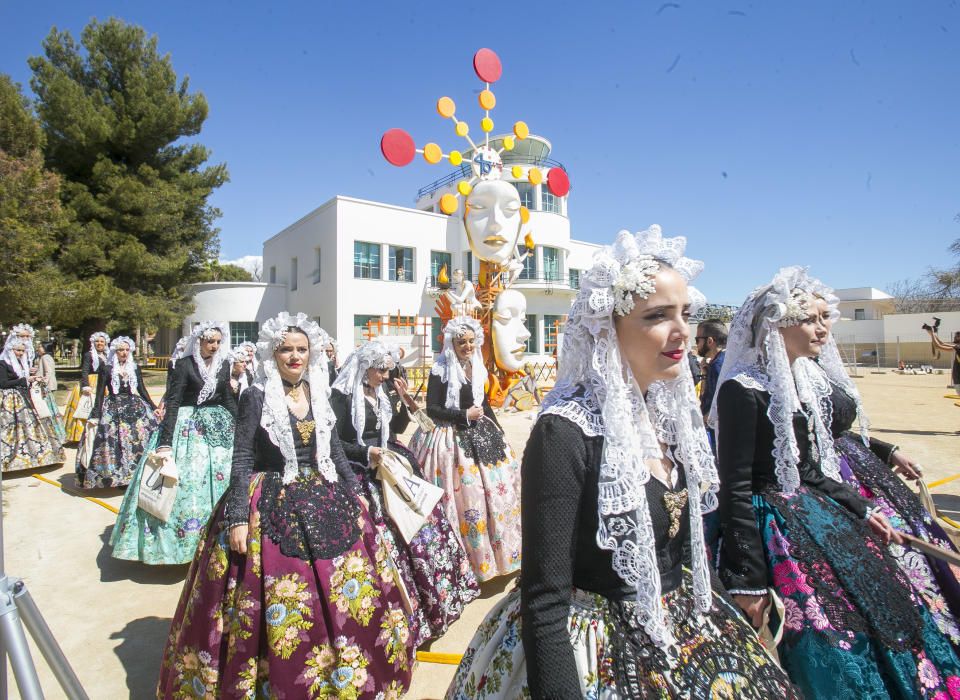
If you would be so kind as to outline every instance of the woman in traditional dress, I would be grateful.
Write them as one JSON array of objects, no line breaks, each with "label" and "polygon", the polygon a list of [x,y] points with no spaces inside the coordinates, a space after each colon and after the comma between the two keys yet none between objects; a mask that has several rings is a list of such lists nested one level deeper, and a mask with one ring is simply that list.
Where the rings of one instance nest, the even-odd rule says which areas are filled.
[{"label": "woman in traditional dress", "polygon": [[145,453],[150,438],[157,427],[157,409],[144,383],[141,371],[134,360],[135,342],[127,336],[118,336],[111,341],[109,354],[106,361],[100,365],[97,383],[103,390],[98,392],[95,406],[85,429],[95,431],[88,465],[81,465],[79,458],[76,467],[76,483],[81,488],[97,488],[126,487],[130,482],[133,473]]},{"label": "woman in traditional dress", "polygon": [[422,477],[420,466],[413,454],[397,440],[396,434],[405,430],[410,420],[409,412],[419,410],[402,379],[394,380],[394,391],[386,392],[386,380],[397,361],[396,350],[379,341],[368,341],[352,353],[344,363],[333,389],[331,403],[337,422],[336,428],[348,459],[357,464],[361,491],[369,501],[371,516],[394,555],[394,562],[409,596],[411,608],[411,629],[417,646],[442,635],[461,614],[465,605],[479,595],[479,588],[464,550],[446,517],[441,503],[437,503],[419,532],[407,543],[385,509],[383,488],[376,472],[383,449],[387,449],[402,456],[418,476]]},{"label": "woman in traditional dress", "polygon": [[323,346],[328,336],[303,313],[291,318],[286,312],[262,325],[258,350],[263,375],[241,398],[230,487],[215,512],[186,579],[163,659],[157,697],[398,699],[409,686],[415,650],[403,598],[384,540],[379,536],[357,494],[356,479],[335,431]]},{"label": "woman in traditional dress", "polygon": [[517,572],[521,566],[520,464],[507,442],[486,396],[485,387],[487,376],[481,353],[484,337],[480,324],[473,317],[460,316],[449,321],[444,330],[443,352],[436,358],[429,378],[426,403],[427,415],[436,423],[433,432],[417,431],[411,441],[411,449],[423,465],[426,478],[444,489],[444,501],[447,517],[457,528],[477,578],[482,581]]},{"label": "woman in traditional dress", "polygon": [[74,415],[81,396],[89,396],[91,401],[95,401],[99,369],[102,363],[106,363],[106,355],[110,339],[106,333],[97,331],[89,337],[90,347],[83,355],[81,361],[81,378],[79,383],[69,394],[65,408],[64,417],[65,429],[68,443],[78,442],[81,438],[83,433],[85,420],[76,419]]},{"label": "woman in traditional dress", "polygon": [[800,359],[820,356],[828,331],[813,296],[803,288],[809,282],[802,268],[783,268],[770,284],[756,289],[739,309],[728,337],[727,353],[710,419],[716,422],[721,491],[720,496],[721,547],[720,575],[747,617],[760,626],[771,586],[785,606],[783,638],[778,650],[785,669],[807,698],[869,697],[874,698],[941,698],[960,691],[960,660],[924,606],[920,605],[886,545],[900,539],[880,510],[842,482],[829,421],[821,410],[820,395]]},{"label": "woman in traditional dress", "polygon": [[65,452],[50,420],[39,418],[31,399],[30,384],[44,382],[40,376],[30,374],[29,351],[30,341],[16,332],[11,332],[6,339],[0,359],[0,470],[10,471],[57,465],[65,461]]},{"label": "woman in traditional dress", "polygon": [[565,330],[562,367],[554,390],[546,397],[523,457],[523,570],[518,587],[490,612],[470,643],[446,697],[451,699],[508,698],[700,698],[787,699],[800,698],[737,610],[716,590],[704,544],[701,513],[716,505],[717,476],[684,352],[689,336],[688,316],[704,298],[686,283],[702,270],[702,264],[684,257],[684,238],[663,239],[657,226],[635,235],[623,230],[612,245],[597,252],[570,311]]},{"label": "woman in traditional dress", "polygon": [[58,387],[55,362],[53,355],[54,349],[54,341],[49,341],[45,343],[38,343],[36,360],[37,376],[43,378],[43,392],[50,416],[50,420],[58,440],[62,443],[66,442],[66,435],[59,409],[56,403],[54,393]]},{"label": "woman in traditional dress", "polygon": [[[232,455],[237,400],[230,388],[229,331],[226,323],[208,321],[199,324],[191,334],[182,359],[177,363],[165,403],[165,414],[134,474],[125,495],[110,541],[115,558],[141,561],[148,564],[185,564],[192,560],[204,525],[228,485]],[[149,454],[154,451],[160,457],[173,458],[178,475],[174,503],[168,519],[164,522],[138,508],[141,477]]]},{"label": "woman in traditional dress", "polygon": [[[838,299],[831,289],[815,278],[809,278],[803,289],[812,293],[828,332],[818,359],[800,358],[795,364],[794,374],[804,373],[803,384],[811,387],[817,397],[816,408],[831,426],[840,477],[862,496],[877,506],[897,530],[909,533],[941,548],[958,551],[950,539],[923,505],[918,497],[896,474],[916,481],[922,473],[918,464],[895,445],[869,436],[869,423],[857,388],[846,372],[831,330],[838,316]],[[890,548],[891,553],[942,632],[950,639],[956,649],[960,647],[960,579],[948,563],[894,543]],[[859,423],[859,435],[850,431],[855,420]]]},{"label": "woman in traditional dress", "polygon": [[248,354],[245,349],[237,348],[231,352],[230,360],[231,364],[231,372],[230,381],[231,389],[234,393],[238,401],[243,392],[253,384],[254,378],[249,368],[248,359]]},{"label": "woman in traditional dress", "polygon": [[190,336],[184,336],[178,340],[168,360],[166,380],[164,393],[159,403],[160,421],[165,414],[165,403],[172,382],[177,361],[182,357],[187,344],[190,340]]}]

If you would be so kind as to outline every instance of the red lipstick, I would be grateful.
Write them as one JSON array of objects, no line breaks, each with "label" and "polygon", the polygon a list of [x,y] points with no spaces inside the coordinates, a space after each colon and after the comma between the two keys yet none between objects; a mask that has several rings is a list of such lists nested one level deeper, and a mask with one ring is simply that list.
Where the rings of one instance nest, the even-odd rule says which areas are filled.
[{"label": "red lipstick", "polygon": [[684,353],[683,349],[679,349],[671,351],[661,353],[661,354],[674,360],[678,361],[683,358]]}]

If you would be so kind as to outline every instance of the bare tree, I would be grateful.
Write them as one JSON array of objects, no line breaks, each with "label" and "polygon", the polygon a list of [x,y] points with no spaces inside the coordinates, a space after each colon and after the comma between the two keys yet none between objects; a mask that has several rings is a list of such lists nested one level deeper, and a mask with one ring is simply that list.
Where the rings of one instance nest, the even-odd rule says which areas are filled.
[{"label": "bare tree", "polygon": [[254,281],[258,282],[262,282],[263,275],[262,272],[262,258],[259,257],[253,260],[249,268],[248,268]]},{"label": "bare tree", "polygon": [[929,278],[922,278],[918,280],[901,280],[888,286],[886,290],[894,299],[895,313],[934,313],[960,310],[960,297],[943,294],[942,288],[938,288]]}]

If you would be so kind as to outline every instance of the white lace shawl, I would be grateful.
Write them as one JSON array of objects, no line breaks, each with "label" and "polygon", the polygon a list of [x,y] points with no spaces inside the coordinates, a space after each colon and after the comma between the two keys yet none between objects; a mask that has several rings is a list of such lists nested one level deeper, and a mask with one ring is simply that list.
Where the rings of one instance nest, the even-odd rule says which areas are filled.
[{"label": "white lace shawl", "polygon": [[182,336],[177,342],[174,349],[169,358],[169,367],[168,371],[173,369],[178,361],[183,355],[187,344],[189,340],[189,336]]},{"label": "white lace shawl", "polygon": [[[712,605],[710,574],[702,528],[702,514],[715,509],[719,481],[695,394],[688,362],[680,362],[680,376],[674,380],[654,382],[642,397],[627,364],[622,361],[613,320],[614,298],[612,287],[623,265],[643,254],[671,265],[688,282],[702,269],[702,263],[684,257],[685,238],[663,239],[658,225],[634,235],[622,230],[613,245],[596,252],[591,269],[581,277],[581,287],[571,309],[565,329],[560,370],[556,386],[544,400],[541,413],[567,416],[587,434],[603,434],[604,442],[599,481],[597,542],[600,547],[613,552],[613,569],[627,583],[635,587],[641,624],[654,642],[664,648],[674,642],[661,601],[661,587],[654,533],[644,487],[651,477],[646,460],[662,460],[661,442],[668,446],[669,457],[682,464],[687,480],[694,593],[696,608],[703,613]],[[579,385],[584,387],[584,399],[574,400]],[[702,300],[703,296],[690,287],[691,300]]]},{"label": "white lace shawl", "polygon": [[[203,321],[194,328],[184,349],[183,356],[193,357],[204,383],[197,400],[198,405],[202,404],[209,398],[215,394],[219,373],[224,362],[228,360],[230,353],[230,338],[229,323],[217,321]],[[221,335],[221,342],[219,348],[212,358],[209,366],[201,354],[201,340],[213,333],[218,331]]]},{"label": "white lace shawl", "polygon": [[828,409],[831,387],[822,372],[809,370],[812,364],[798,361],[791,367],[780,329],[792,291],[801,287],[809,279],[804,268],[795,266],[781,269],[769,284],[757,288],[750,294],[733,319],[728,336],[725,361],[722,367],[708,421],[716,432],[718,444],[722,439],[718,421],[718,395],[723,382],[733,379],[745,387],[767,391],[770,397],[767,415],[774,428],[773,455],[777,482],[784,493],[793,493],[800,485],[799,465],[800,455],[793,424],[794,413],[804,412],[813,425],[813,443],[809,448],[818,450],[820,470],[830,478],[840,482],[839,458],[834,448],[830,427],[832,409]]},{"label": "white lace shawl", "polygon": [[109,351],[111,340],[108,334],[101,331],[99,331],[92,334],[89,338],[90,351],[92,356],[92,368],[93,372],[97,372],[99,370],[101,359],[101,355],[97,350],[95,344],[97,339],[102,338],[105,343],[105,351],[104,358]]},{"label": "white lace shawl", "polygon": [[444,329],[442,353],[435,360],[431,373],[447,383],[447,391],[445,399],[446,408],[459,409],[460,390],[467,380],[465,371],[458,358],[454,346],[455,340],[469,330],[475,334],[475,343],[471,361],[471,386],[474,406],[482,407],[488,374],[482,358],[482,347],[484,340],[483,330],[479,322],[472,317],[460,316],[452,319],[447,323]]},{"label": "white lace shawl", "polygon": [[[364,395],[364,388],[367,372],[370,368],[391,369],[396,365],[399,357],[398,348],[379,340],[373,340],[366,342],[354,351],[342,365],[333,387],[351,398],[351,412],[352,424],[357,434],[358,445],[364,446],[363,433],[365,428],[366,410],[366,399]],[[376,408],[381,434],[381,446],[386,447],[390,433],[390,423],[393,414],[391,404],[382,383],[376,389]]]},{"label": "white lace shawl", "polygon": [[[121,387],[121,380],[125,377],[130,387],[131,394],[136,394],[139,387],[137,376],[137,367],[134,358],[136,347],[133,340],[125,336],[118,336],[110,342],[107,362],[111,371],[111,385],[114,395],[119,394]],[[122,344],[126,344],[130,350],[125,364],[120,365],[117,360],[117,348]]]},{"label": "white lace shawl", "polygon": [[273,354],[284,338],[289,327],[298,328],[307,336],[309,344],[309,359],[305,379],[310,389],[310,400],[315,426],[316,447],[315,452],[318,471],[330,483],[338,481],[335,465],[330,455],[330,438],[335,425],[335,417],[329,402],[330,392],[326,356],[324,350],[329,335],[302,312],[293,317],[285,311],[261,325],[257,347],[259,367],[258,381],[253,384],[264,392],[264,406],[259,423],[274,444],[279,448],[284,458],[283,484],[292,483],[300,474],[289,410],[286,402],[282,380]]},{"label": "white lace shawl", "polygon": [[[12,368],[19,378],[24,378],[29,376],[29,372],[30,366],[26,350],[29,342],[21,338],[12,331],[7,336],[2,353],[0,356],[0,361],[4,361]],[[21,347],[25,350],[22,357],[18,358],[14,352],[15,349]]]}]

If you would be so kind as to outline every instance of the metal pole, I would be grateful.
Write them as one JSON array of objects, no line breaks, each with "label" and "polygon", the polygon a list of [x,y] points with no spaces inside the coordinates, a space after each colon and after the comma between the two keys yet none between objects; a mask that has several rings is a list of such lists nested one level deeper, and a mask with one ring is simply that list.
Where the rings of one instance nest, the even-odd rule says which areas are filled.
[{"label": "metal pole", "polygon": [[43,693],[20,620],[9,577],[4,576],[0,581],[0,637],[8,654],[21,697],[25,700],[43,700]]},{"label": "metal pole", "polygon": [[67,660],[27,589],[20,579],[13,584],[13,593],[23,622],[61,687],[70,700],[87,700],[87,696],[78,678]]}]

